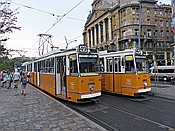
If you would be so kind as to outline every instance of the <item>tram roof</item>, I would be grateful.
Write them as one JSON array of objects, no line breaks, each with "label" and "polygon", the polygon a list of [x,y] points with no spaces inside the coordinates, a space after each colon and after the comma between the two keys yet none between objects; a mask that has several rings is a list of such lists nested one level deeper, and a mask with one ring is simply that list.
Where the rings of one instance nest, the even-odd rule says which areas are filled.
[{"label": "tram roof", "polygon": [[127,50],[119,51],[110,51],[106,50],[104,51],[100,51],[99,54],[101,56],[113,55],[120,54],[135,53],[135,49],[125,49]]},{"label": "tram roof", "polygon": [[[65,50],[66,49],[56,50],[52,51],[45,54],[34,59],[34,61],[41,59],[47,58],[50,57],[60,55],[58,54],[65,55],[73,53],[76,53],[81,52],[77,50],[81,48],[76,47],[71,49]],[[89,50],[91,51],[89,52],[96,53],[97,53],[97,49],[93,48],[88,49],[90,48],[86,48]],[[80,44],[79,46],[81,46]]]}]

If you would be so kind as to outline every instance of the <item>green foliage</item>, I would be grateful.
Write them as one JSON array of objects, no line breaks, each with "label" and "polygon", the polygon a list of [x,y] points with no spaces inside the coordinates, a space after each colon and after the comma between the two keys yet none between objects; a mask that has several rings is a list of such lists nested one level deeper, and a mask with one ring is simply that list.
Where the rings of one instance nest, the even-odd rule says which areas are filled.
[{"label": "green foliage", "polygon": [[0,57],[0,71],[5,70],[9,69],[7,70],[13,71],[14,69],[14,64],[17,64],[18,67],[20,67],[22,63],[23,63],[30,60],[28,58],[24,59],[26,58],[16,58],[10,59],[6,56],[2,57]]}]

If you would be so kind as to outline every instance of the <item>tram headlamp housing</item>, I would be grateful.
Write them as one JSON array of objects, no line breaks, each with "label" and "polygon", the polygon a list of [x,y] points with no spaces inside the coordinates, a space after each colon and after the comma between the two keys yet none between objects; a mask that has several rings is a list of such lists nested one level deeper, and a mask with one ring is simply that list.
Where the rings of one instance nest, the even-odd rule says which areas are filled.
[{"label": "tram headlamp housing", "polygon": [[144,86],[147,86],[147,83],[145,81]]},{"label": "tram headlamp housing", "polygon": [[90,89],[90,91],[93,91],[94,89],[93,85]]}]

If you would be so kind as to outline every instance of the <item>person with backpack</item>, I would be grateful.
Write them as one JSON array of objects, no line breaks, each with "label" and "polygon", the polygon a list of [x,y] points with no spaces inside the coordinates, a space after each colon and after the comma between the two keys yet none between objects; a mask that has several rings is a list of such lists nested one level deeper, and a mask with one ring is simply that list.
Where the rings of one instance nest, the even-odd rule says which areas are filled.
[{"label": "person with backpack", "polygon": [[26,77],[24,72],[23,72],[21,77],[21,81],[20,79],[21,83],[22,95],[24,95],[25,97],[26,93],[26,86],[28,82],[27,77],[27,75]]}]

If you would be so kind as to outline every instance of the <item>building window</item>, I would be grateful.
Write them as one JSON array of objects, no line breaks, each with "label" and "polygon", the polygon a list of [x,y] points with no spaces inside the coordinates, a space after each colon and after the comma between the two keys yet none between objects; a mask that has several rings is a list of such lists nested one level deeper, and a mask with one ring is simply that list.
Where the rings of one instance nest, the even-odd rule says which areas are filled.
[{"label": "building window", "polygon": [[163,21],[161,19],[160,23],[160,26],[163,27]]},{"label": "building window", "polygon": [[150,25],[150,19],[147,19],[147,24]]},{"label": "building window", "polygon": [[161,30],[160,35],[162,38],[163,36],[163,30]]},{"label": "building window", "polygon": [[168,27],[168,21],[166,21],[166,27]]},{"label": "building window", "polygon": [[138,29],[135,29],[134,31],[134,35],[137,36],[138,36]]},{"label": "building window", "polygon": [[147,31],[147,37],[150,37],[151,35],[151,30],[149,28]]},{"label": "building window", "polygon": [[167,38],[170,38],[169,34],[169,30],[166,31]]},{"label": "building window", "polygon": [[115,15],[113,16],[114,22],[116,22],[116,16]]},{"label": "building window", "polygon": [[160,16],[163,16],[163,14],[161,10],[160,12]]},{"label": "building window", "polygon": [[165,12],[165,17],[168,17],[168,12]]},{"label": "building window", "polygon": [[126,20],[127,19],[123,20],[123,26],[126,26]]},{"label": "building window", "polygon": [[138,14],[138,8],[132,8],[132,14]]},{"label": "building window", "polygon": [[154,35],[156,38],[158,36],[158,32],[159,31],[155,30]]},{"label": "building window", "polygon": [[116,23],[114,26],[114,30],[116,30]]},{"label": "building window", "polygon": [[155,15],[157,15],[157,10],[153,11],[155,12]]},{"label": "building window", "polygon": [[122,36],[124,39],[126,35],[126,31],[122,31]]},{"label": "building window", "polygon": [[147,15],[150,15],[150,9],[147,9]]},{"label": "building window", "polygon": [[133,18],[133,24],[138,24],[139,23],[138,20],[139,22],[138,18]]},{"label": "building window", "polygon": [[158,22],[159,21],[155,20],[155,25],[158,26]]},{"label": "building window", "polygon": [[121,12],[121,16],[124,17],[126,16],[126,11],[124,10],[122,11]]}]

